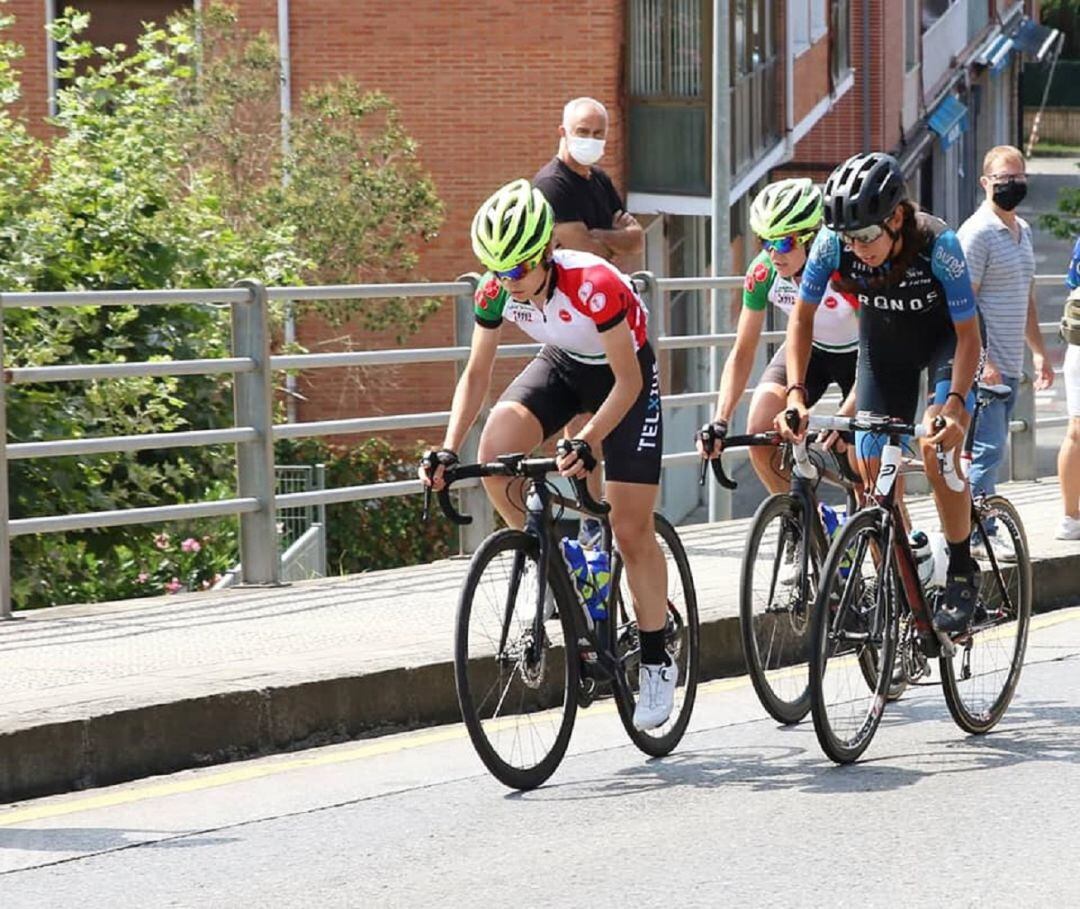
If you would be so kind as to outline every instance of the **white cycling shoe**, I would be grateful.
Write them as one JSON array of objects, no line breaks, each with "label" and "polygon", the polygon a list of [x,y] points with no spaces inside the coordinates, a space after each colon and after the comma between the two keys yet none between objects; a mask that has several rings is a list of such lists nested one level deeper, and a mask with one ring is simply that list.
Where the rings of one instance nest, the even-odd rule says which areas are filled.
[{"label": "white cycling shoe", "polygon": [[673,660],[669,665],[650,665],[642,664],[640,668],[638,698],[633,718],[634,727],[639,730],[649,730],[663,725],[669,718],[673,710],[678,677],[678,668]]}]

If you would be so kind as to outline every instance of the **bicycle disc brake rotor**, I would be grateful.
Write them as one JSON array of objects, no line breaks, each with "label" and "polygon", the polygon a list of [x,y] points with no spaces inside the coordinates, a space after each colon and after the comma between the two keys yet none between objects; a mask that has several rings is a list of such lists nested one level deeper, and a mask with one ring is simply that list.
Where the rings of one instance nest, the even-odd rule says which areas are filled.
[{"label": "bicycle disc brake rotor", "polygon": [[518,670],[525,685],[530,688],[537,689],[541,686],[545,675],[547,657],[546,650],[542,641],[537,645],[533,638],[533,630],[529,629],[522,634],[518,644],[519,651],[517,660]]}]

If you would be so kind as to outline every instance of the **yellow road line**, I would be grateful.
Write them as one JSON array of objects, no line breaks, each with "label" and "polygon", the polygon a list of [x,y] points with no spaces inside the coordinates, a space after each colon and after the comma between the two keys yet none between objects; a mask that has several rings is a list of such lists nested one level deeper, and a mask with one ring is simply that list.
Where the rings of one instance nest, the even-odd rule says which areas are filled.
[{"label": "yellow road line", "polygon": [[[147,785],[132,784],[133,788],[66,797],[61,801],[24,808],[0,809],[0,828],[174,795],[190,793],[273,776],[300,769],[337,765],[463,739],[468,735],[463,725],[456,725],[431,731],[406,734],[347,748],[321,752],[305,757],[282,760],[266,759],[261,762],[209,771],[194,777]],[[750,684],[748,675],[710,681],[699,686],[699,694],[716,694],[744,688]],[[1067,610],[1033,618],[1031,631],[1080,619],[1080,610]],[[617,710],[614,703],[601,704],[578,716],[585,721],[590,717],[609,715]],[[790,672],[797,673],[806,670],[795,667]]]}]

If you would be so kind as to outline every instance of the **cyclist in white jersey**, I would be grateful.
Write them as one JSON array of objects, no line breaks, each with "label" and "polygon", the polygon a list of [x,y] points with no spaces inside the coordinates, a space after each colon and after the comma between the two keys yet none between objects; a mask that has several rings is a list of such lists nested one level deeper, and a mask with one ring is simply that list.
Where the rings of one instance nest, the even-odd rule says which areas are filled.
[{"label": "cyclist in white jersey", "polygon": [[[714,417],[709,432],[714,438],[712,456],[718,454],[733,414],[746,387],[770,303],[789,316],[799,294],[799,283],[810,246],[823,220],[823,204],[820,192],[808,178],[793,178],[770,184],[755,197],[750,210],[750,227],[763,240],[763,249],[747,270],[735,342],[724,364]],[[806,377],[810,406],[821,398],[831,382],[836,382],[846,400],[841,412],[852,411],[858,344],[858,303],[854,296],[840,293],[830,285],[814,319],[812,349]],[[781,345],[761,376],[753,394],[747,422],[747,433],[771,431],[776,412],[784,407],[786,382],[786,346]],[[775,452],[762,446],[748,449],[755,472],[771,494],[787,490],[789,479],[775,465]],[[699,436],[697,450],[704,450]]]},{"label": "cyclist in white jersey", "polygon": [[[602,445],[611,527],[625,565],[639,627],[641,646],[640,689],[633,722],[640,730],[661,726],[672,712],[678,669],[665,650],[664,633],[667,617],[667,566],[654,534],[653,512],[658,492],[662,438],[659,380],[654,356],[646,338],[647,311],[627,277],[597,255],[569,250],[552,251],[553,212],[541,193],[521,179],[498,189],[477,211],[472,227],[473,250],[490,272],[480,281],[475,302],[476,323],[469,360],[456,388],[442,450],[424,456],[419,473],[424,483],[441,489],[444,465],[456,463],[458,450],[487,396],[503,323],[510,320],[545,346],[506,390],[489,415],[479,442],[479,460],[487,462],[503,454],[534,450],[579,414],[592,414],[571,443],[573,451],[557,459],[562,476],[583,478],[598,465],[592,452]],[[523,528],[521,480],[485,478],[487,493],[509,527]],[[429,473],[432,458],[440,465]]]}]

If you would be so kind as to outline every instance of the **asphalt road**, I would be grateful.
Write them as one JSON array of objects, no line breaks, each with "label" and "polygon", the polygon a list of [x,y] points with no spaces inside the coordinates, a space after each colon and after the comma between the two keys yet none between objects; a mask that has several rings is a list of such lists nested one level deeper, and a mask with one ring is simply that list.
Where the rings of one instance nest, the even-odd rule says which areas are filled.
[{"label": "asphalt road", "polygon": [[443,727],[196,771],[0,808],[0,903],[5,907],[305,906],[325,907],[522,905],[839,906],[951,905],[956,906],[1076,905],[1080,902],[1076,834],[1080,797],[1080,607],[1036,617],[1017,698],[998,730],[983,738],[967,737],[950,721],[938,687],[921,688],[890,707],[865,760],[848,768],[835,767],[822,756],[810,725],[780,730],[759,708],[745,677],[705,685],[688,736],[670,758],[650,761],[629,745],[611,708],[599,703],[580,715],[569,755],[547,786],[527,794],[511,793],[485,774],[460,726]]}]

